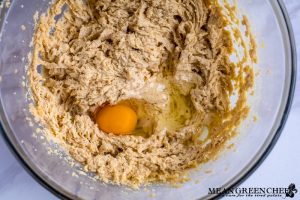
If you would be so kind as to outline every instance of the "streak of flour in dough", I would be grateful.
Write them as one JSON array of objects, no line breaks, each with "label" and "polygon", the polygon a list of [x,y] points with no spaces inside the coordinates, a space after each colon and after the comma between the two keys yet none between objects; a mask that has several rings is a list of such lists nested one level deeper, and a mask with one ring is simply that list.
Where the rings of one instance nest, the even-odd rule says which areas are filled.
[{"label": "streak of flour in dough", "polygon": [[[30,84],[35,105],[30,110],[46,129],[47,135],[63,146],[73,157],[84,165],[87,171],[96,172],[101,180],[136,187],[154,182],[183,182],[186,170],[213,158],[222,149],[225,142],[233,136],[237,126],[247,115],[249,109],[246,105],[246,90],[251,87],[251,68],[244,65],[252,58],[247,54],[247,48],[239,31],[235,29],[235,36],[225,31],[225,25],[240,22],[232,17],[232,23],[221,13],[222,9],[215,1],[188,1],[186,11],[176,0],[169,0],[165,6],[159,1],[145,1],[141,3],[134,1],[127,5],[123,5],[124,1],[115,1],[113,7],[101,1],[90,1],[88,6],[79,1],[55,1],[47,15],[42,15],[37,27],[33,43],[34,47],[32,64],[29,69]],[[119,137],[101,132],[89,116],[89,112],[105,102],[115,103],[130,97],[144,98],[138,93],[147,90],[147,85],[155,84],[155,77],[166,71],[173,75],[173,82],[183,95],[190,96],[196,111],[187,126],[177,131],[156,131],[148,138],[132,136]],[[228,58],[233,51],[233,38],[238,38],[244,49],[244,56],[238,64],[231,63]],[[240,93],[235,108],[229,107],[229,96],[235,88]],[[197,141],[203,127],[209,128],[209,141]],[[61,12],[61,7],[66,4],[72,12],[66,11],[58,22],[53,18]],[[145,100],[159,106],[158,95],[149,95]],[[43,76],[36,71],[37,65],[42,65],[47,71],[47,77]],[[229,13],[236,12],[230,8]],[[134,90],[136,96],[131,96]],[[240,70],[237,75],[233,72]],[[232,85],[233,80],[238,84]]]}]

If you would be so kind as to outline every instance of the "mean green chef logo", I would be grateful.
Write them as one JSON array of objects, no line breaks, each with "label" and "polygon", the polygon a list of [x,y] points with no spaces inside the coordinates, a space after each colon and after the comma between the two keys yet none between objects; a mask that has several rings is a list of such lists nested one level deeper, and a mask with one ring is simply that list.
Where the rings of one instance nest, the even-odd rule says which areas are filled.
[{"label": "mean green chef logo", "polygon": [[292,198],[296,195],[294,194],[298,192],[297,191],[295,184],[294,185],[293,183],[289,185],[288,190],[290,190],[286,193],[286,197],[291,197]]},{"label": "mean green chef logo", "polygon": [[244,187],[228,188],[230,189],[224,188],[209,188],[208,194],[217,194],[222,196],[231,197],[241,197],[264,198],[262,197],[268,198],[272,198],[272,199],[277,197],[280,198],[294,198],[296,194],[298,191],[295,184],[291,183],[288,187],[250,187],[248,188]]}]

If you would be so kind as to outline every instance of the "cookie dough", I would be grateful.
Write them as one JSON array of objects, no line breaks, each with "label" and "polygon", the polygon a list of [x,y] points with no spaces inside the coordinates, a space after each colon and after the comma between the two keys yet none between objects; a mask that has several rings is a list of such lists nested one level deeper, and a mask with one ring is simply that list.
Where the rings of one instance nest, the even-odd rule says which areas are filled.
[{"label": "cookie dough", "polygon": [[[57,0],[52,5],[48,12],[40,17],[33,40],[34,48],[29,73],[30,85],[34,102],[31,111],[49,134],[65,147],[72,157],[81,163],[86,171],[95,172],[102,181],[134,187],[155,182],[179,182],[187,170],[211,159],[223,148],[225,142],[235,134],[236,127],[247,116],[246,91],[251,87],[253,80],[251,67],[236,73],[242,66],[244,62],[234,63],[229,59],[234,50],[233,46],[234,38],[225,27],[229,24],[216,0],[147,0]],[[138,127],[131,135],[119,136],[101,131],[93,118],[94,114],[100,106],[112,104],[125,103],[134,108],[138,116]],[[231,106],[230,97],[237,88],[238,92],[236,104]]]}]

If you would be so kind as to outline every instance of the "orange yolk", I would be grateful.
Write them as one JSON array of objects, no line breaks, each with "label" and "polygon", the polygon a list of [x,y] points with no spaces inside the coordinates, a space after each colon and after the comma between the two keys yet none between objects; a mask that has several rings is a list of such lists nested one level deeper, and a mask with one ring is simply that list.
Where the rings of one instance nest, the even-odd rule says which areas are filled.
[{"label": "orange yolk", "polygon": [[134,110],[129,107],[125,105],[107,105],[97,112],[96,117],[96,122],[101,130],[107,133],[113,133],[118,135],[122,135],[131,134],[134,130],[136,126],[137,122],[137,116]]}]

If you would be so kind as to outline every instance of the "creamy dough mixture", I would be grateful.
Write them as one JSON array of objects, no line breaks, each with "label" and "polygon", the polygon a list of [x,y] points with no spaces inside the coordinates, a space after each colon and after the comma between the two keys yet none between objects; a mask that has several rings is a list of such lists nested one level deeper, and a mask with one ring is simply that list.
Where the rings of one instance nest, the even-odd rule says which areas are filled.
[{"label": "creamy dough mixture", "polygon": [[[235,64],[228,58],[233,51],[233,38],[225,28],[229,23],[222,14],[222,9],[215,0],[66,0],[56,0],[46,14],[41,16],[37,26],[33,42],[34,47],[29,75],[32,93],[35,105],[30,109],[44,126],[46,131],[62,144],[72,157],[83,164],[86,171],[95,172],[102,181],[126,185],[134,187],[155,182],[175,182],[180,181],[186,170],[211,159],[224,145],[225,141],[234,135],[236,127],[247,114],[246,91],[252,84],[252,69],[248,67],[235,74],[236,69],[241,69],[243,62]],[[99,107],[109,104],[113,105],[121,102],[131,106],[138,114],[138,124],[136,130],[130,135],[119,136],[101,131],[94,120],[94,115]],[[230,97],[234,90],[239,88],[236,106],[230,106]],[[208,132],[208,138],[202,136]],[[62,6],[64,11],[60,15]]]}]

